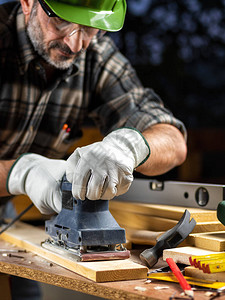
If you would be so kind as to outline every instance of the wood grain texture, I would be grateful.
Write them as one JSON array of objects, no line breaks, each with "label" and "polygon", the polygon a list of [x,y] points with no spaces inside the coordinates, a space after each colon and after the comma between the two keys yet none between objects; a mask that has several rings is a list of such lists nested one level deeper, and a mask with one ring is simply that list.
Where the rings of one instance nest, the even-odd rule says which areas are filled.
[{"label": "wood grain texture", "polygon": [[206,280],[210,280],[224,282],[224,286],[225,284],[225,272],[221,272],[208,274],[203,272],[203,271],[191,266],[189,266],[185,268],[185,275],[188,276],[197,278]]},{"label": "wood grain texture", "polygon": [[177,221],[164,218],[146,215],[130,212],[119,210],[115,211],[111,209],[111,212],[114,217],[121,227],[131,228],[136,229],[142,230],[159,231],[166,231],[171,228],[175,226],[177,223]]},{"label": "wood grain texture", "polygon": [[41,229],[25,224],[21,222],[17,222],[15,226],[9,229],[1,235],[2,239],[17,246],[32,252],[70,270],[75,272],[92,280],[98,282],[102,282],[122,280],[130,280],[135,279],[146,278],[148,269],[140,264],[134,263],[131,259],[110,261],[88,262],[77,262],[74,260],[66,258],[41,247],[41,242],[43,242],[47,237],[46,233]]},{"label": "wood grain texture", "polygon": [[[66,269],[41,257],[30,252],[20,254],[24,257],[22,259],[11,257],[0,256],[0,272],[22,277],[42,282],[56,286],[69,289],[103,298],[104,299],[109,299],[113,300],[117,299],[126,300],[155,300],[168,299],[175,293],[183,292],[177,283],[153,281],[149,284],[146,284],[146,278],[128,281],[119,281],[100,283],[95,282]],[[2,240],[0,240],[0,249],[17,249],[19,248]],[[204,296],[204,293],[195,291],[195,298],[199,300],[208,300],[208,297]],[[139,262],[139,255],[140,251],[136,250],[132,250],[132,260]],[[167,264],[160,259],[155,267],[158,268],[165,266]],[[164,287],[165,286],[168,288],[160,290],[156,288]],[[137,290],[136,287],[139,287],[145,290]],[[1,290],[1,295],[3,294],[3,290]]]},{"label": "wood grain texture", "polygon": [[188,238],[189,243],[196,247],[197,247],[208,250],[217,251],[224,251],[225,249],[225,231],[218,231],[216,232],[206,232],[202,233],[190,234]]},{"label": "wood grain texture", "polygon": [[132,241],[132,243],[144,245],[155,245],[157,240],[164,232],[153,231],[143,230],[138,230],[130,228],[125,227],[126,232],[126,236],[127,240]]},{"label": "wood grain texture", "polygon": [[[162,205],[150,204],[138,203],[138,199],[137,198],[137,203],[130,202],[114,201],[114,200],[109,202],[109,207],[111,211],[115,211],[120,210],[133,213],[154,216],[179,221],[183,214],[186,208],[184,207],[176,206]],[[198,222],[203,222],[218,221],[216,211],[214,210],[209,210],[197,208],[188,208],[192,218],[193,218]]]},{"label": "wood grain texture", "polygon": [[166,258],[173,258],[173,259],[176,263],[180,263],[188,265],[190,265],[189,258],[190,256],[199,255],[205,255],[207,254],[220,253],[218,252],[206,250],[200,248],[188,246],[184,247],[177,248],[167,249],[163,251],[163,259],[165,262]]},{"label": "wood grain texture", "polygon": [[[160,217],[152,216],[151,215],[139,214],[134,212],[124,211],[120,209],[115,210],[111,209],[112,214],[121,227],[137,229],[141,230],[160,231],[166,231],[170,229],[175,226],[178,222],[177,220]],[[221,231],[225,231],[225,227],[222,223],[218,221],[206,221],[208,222],[199,221],[196,225],[192,232],[195,233],[204,232]]]}]

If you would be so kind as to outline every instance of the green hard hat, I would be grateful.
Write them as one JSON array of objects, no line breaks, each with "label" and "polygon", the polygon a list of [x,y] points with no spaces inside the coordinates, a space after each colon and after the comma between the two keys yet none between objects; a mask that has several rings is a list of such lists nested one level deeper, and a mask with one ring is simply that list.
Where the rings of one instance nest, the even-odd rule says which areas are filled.
[{"label": "green hard hat", "polygon": [[46,3],[57,16],[67,21],[87,26],[92,27],[111,32],[120,30],[123,26],[126,10],[126,0],[44,0]]}]

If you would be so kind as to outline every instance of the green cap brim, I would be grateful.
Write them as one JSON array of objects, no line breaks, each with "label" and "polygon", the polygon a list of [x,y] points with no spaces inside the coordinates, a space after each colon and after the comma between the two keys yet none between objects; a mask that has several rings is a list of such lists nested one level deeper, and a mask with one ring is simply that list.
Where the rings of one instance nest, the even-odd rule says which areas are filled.
[{"label": "green cap brim", "polygon": [[126,9],[126,0],[117,0],[117,1],[112,11],[103,11],[94,9],[89,7],[73,5],[70,3],[61,2],[53,0],[45,0],[46,3],[52,10],[57,16],[69,22],[75,23],[87,26],[96,28],[107,31],[111,31],[111,32],[120,30],[123,26],[125,17]]}]

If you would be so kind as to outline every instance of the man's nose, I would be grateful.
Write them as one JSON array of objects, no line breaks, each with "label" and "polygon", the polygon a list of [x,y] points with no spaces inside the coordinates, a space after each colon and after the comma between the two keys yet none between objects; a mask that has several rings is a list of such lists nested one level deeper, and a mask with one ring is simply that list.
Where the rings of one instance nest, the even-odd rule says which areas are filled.
[{"label": "man's nose", "polygon": [[79,52],[82,48],[83,44],[82,32],[81,31],[77,31],[76,33],[71,36],[65,36],[63,40],[65,44],[69,47],[71,51],[75,53]]},{"label": "man's nose", "polygon": [[87,45],[86,41],[83,40],[83,35],[82,31],[78,30],[78,31],[73,34],[74,35],[69,36],[65,36],[63,40],[65,44],[69,47],[72,52],[76,53],[82,50],[82,49],[86,49],[88,45]]}]

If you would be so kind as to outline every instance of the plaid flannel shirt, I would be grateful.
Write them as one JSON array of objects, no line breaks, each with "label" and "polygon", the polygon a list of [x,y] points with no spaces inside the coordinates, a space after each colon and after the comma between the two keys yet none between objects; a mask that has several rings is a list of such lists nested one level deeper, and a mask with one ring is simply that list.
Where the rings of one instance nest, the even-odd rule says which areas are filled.
[{"label": "plaid flannel shirt", "polygon": [[[48,157],[57,158],[63,157],[68,149],[81,135],[81,129],[87,117],[92,119],[104,135],[117,128],[125,126],[134,127],[141,131],[157,123],[165,123],[172,124],[181,130],[184,135],[186,134],[185,128],[182,122],[175,118],[170,111],[165,108],[160,98],[150,89],[143,87],[127,59],[120,53],[110,38],[105,36],[99,41],[93,40],[87,51],[80,56],[73,64],[71,68],[65,71],[56,70],[54,80],[47,81],[41,57],[35,52],[26,33],[24,17],[19,3],[8,3],[0,6],[0,136],[0,159],[7,159],[17,158],[20,154],[27,152],[39,153]],[[66,123],[71,129],[69,136],[56,147],[56,143],[62,127]]]}]

